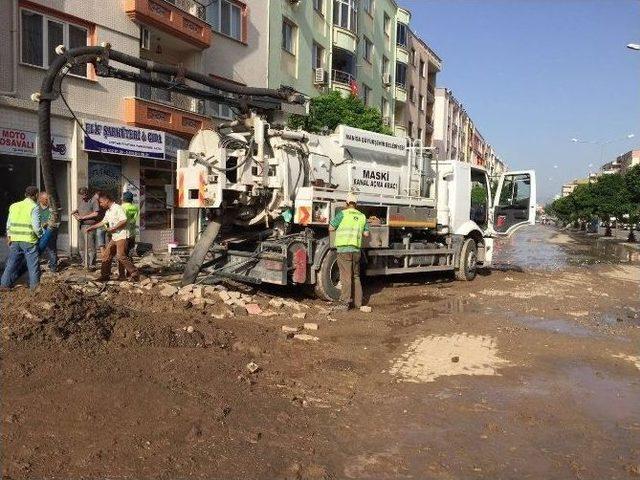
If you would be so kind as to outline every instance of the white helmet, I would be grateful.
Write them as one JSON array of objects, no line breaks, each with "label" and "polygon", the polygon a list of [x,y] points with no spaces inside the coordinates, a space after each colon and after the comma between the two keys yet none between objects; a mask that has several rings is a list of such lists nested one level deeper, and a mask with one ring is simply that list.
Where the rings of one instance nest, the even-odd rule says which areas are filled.
[{"label": "white helmet", "polygon": [[346,197],[346,203],[348,204],[350,203],[357,204],[357,199],[358,201],[357,195],[353,192],[349,192]]}]

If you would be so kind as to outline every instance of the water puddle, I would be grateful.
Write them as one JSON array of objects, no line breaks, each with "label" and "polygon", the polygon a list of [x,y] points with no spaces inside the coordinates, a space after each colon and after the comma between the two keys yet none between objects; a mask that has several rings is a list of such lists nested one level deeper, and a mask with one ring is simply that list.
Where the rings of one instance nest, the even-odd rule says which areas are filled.
[{"label": "water puddle", "polygon": [[580,337],[588,337],[597,335],[594,332],[583,326],[567,320],[559,319],[548,319],[539,317],[522,315],[514,315],[509,316],[510,320],[534,329],[539,330]]},{"label": "water puddle", "polygon": [[588,366],[577,366],[566,369],[568,381],[574,386],[570,389],[577,405],[594,416],[611,421],[619,422],[637,420],[640,416],[640,388],[632,382],[617,379]]},{"label": "water puddle", "polygon": [[618,240],[607,239],[583,238],[578,235],[571,236],[550,227],[537,225],[521,229],[510,237],[496,239],[494,247],[494,268],[500,270],[513,270],[517,271],[530,270],[559,270],[567,266],[601,264],[635,264],[640,262],[640,251],[634,249],[624,245]]},{"label": "water puddle", "polygon": [[462,333],[453,335],[441,336],[435,335],[419,338],[410,344],[405,352],[400,357],[393,361],[389,373],[404,382],[421,383],[433,382],[438,378],[443,376],[464,375],[498,375],[498,369],[509,365],[508,361],[499,357],[495,339],[488,336],[479,336]]}]

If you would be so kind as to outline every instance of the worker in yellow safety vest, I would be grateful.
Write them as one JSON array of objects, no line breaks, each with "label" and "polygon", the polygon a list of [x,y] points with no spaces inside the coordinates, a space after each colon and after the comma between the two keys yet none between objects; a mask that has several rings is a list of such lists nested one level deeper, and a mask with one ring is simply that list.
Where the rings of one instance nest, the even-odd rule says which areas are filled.
[{"label": "worker in yellow safety vest", "polygon": [[18,273],[26,261],[29,278],[29,284],[32,289],[38,285],[40,280],[40,272],[38,242],[41,231],[40,213],[36,201],[39,192],[36,186],[28,186],[25,191],[25,197],[22,201],[16,202],[10,205],[6,229],[9,251],[4,270],[0,282],[0,286],[5,289],[12,287],[18,277]]},{"label": "worker in yellow safety vest", "polygon": [[[127,240],[126,255],[131,258],[131,251],[135,248],[137,224],[140,212],[139,206],[134,203],[133,204],[134,196],[132,192],[127,191],[123,193],[121,206],[124,211],[127,218],[127,229],[129,233]],[[125,268],[118,262],[119,278],[125,277]]]},{"label": "worker in yellow safety vest", "polygon": [[357,198],[355,194],[349,193],[346,199],[346,208],[338,212],[330,223],[330,230],[335,231],[335,245],[337,253],[337,261],[339,269],[341,288],[340,302],[334,309],[341,310],[349,310],[353,299],[353,306],[359,309],[362,305],[362,288],[360,278],[360,266],[362,239],[369,235],[369,226],[365,215],[357,209]]}]

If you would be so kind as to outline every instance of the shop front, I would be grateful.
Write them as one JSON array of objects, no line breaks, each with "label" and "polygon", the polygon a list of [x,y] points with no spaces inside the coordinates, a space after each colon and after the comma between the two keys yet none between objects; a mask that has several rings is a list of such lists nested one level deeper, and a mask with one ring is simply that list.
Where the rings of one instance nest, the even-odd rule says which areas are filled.
[{"label": "shop front", "polygon": [[[18,129],[7,126],[0,126],[0,236],[6,236],[6,223],[9,205],[24,198],[24,191],[27,186],[34,185],[41,189],[45,186],[40,174],[40,166],[36,156],[38,138],[36,132]],[[58,247],[60,251],[69,252],[69,237],[68,232],[70,196],[69,197],[71,150],[71,139],[65,136],[53,134],[52,138],[53,148],[53,166],[58,194],[61,205],[61,223],[59,228]]]},{"label": "shop front", "polygon": [[84,148],[88,153],[88,181],[90,189],[107,191],[119,200],[124,190],[134,193],[134,201],[139,203],[141,211],[137,241],[151,244],[156,251],[166,251],[170,243],[186,244],[188,240],[189,219],[188,212],[174,207],[177,150],[187,148],[188,143],[185,139],[163,132],[129,126],[116,125],[93,121],[85,121],[86,134]]}]

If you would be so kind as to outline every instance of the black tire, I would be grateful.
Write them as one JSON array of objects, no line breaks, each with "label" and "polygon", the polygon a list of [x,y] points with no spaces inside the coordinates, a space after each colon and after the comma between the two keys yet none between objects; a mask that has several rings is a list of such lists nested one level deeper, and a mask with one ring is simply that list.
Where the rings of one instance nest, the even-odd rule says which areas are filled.
[{"label": "black tire", "polygon": [[181,284],[183,285],[193,284],[196,280],[206,256],[210,248],[218,234],[221,226],[221,219],[217,218],[209,223],[207,227],[198,240],[186,265],[183,275]]},{"label": "black tire", "polygon": [[337,262],[337,251],[332,249],[327,252],[323,259],[316,279],[316,283],[314,287],[314,293],[319,298],[328,301],[337,301],[340,299],[339,274]]},{"label": "black tire", "polygon": [[470,281],[475,278],[477,271],[477,248],[475,240],[471,238],[467,238],[462,245],[455,274],[456,280],[465,281]]}]

